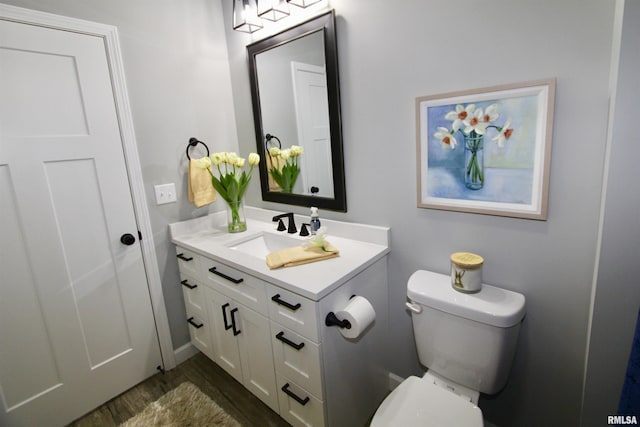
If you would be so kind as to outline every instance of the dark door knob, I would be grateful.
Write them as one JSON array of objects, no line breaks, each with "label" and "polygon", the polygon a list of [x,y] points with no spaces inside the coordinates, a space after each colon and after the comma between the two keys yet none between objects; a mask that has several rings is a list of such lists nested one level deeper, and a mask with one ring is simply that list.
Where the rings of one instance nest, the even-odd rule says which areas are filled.
[{"label": "dark door knob", "polygon": [[126,233],[121,236],[120,240],[122,244],[129,246],[134,244],[136,239],[135,238],[132,234],[128,233]]}]

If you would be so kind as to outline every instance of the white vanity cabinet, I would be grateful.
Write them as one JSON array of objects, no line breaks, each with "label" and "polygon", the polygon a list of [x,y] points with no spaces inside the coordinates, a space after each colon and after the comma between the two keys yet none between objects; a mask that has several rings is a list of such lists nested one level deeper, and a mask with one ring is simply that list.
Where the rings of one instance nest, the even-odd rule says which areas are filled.
[{"label": "white vanity cabinet", "polygon": [[[327,220],[330,229],[344,232],[344,237],[333,237],[330,242],[341,250],[339,257],[297,267],[269,270],[262,255],[258,256],[235,250],[239,242],[244,242],[266,233],[275,233],[269,219],[276,213],[252,208],[261,221],[250,221],[248,227],[253,231],[234,236],[210,226],[217,218],[208,217],[171,225],[172,240],[177,246],[178,261],[188,317],[195,323],[190,325],[192,343],[293,426],[365,426],[389,390],[388,360],[393,354],[386,344],[388,329],[387,261],[389,229]],[[376,313],[375,322],[354,340],[345,338],[338,327],[325,325],[327,314],[345,309],[353,295],[362,296],[370,302]]]}]

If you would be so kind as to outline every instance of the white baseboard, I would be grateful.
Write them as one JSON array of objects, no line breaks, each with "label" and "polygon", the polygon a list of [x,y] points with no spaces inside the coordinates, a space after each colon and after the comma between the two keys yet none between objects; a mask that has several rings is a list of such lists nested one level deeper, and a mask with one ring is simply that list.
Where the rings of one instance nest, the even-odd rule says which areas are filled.
[{"label": "white baseboard", "polygon": [[176,366],[183,362],[189,359],[195,355],[200,351],[189,342],[178,348],[174,350],[174,354],[176,362]]}]

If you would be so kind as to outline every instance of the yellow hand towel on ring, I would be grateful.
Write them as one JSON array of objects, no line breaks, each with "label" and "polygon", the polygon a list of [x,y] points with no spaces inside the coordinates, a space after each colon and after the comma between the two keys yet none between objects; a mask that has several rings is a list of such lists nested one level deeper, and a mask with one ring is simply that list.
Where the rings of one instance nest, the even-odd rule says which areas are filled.
[{"label": "yellow hand towel on ring", "polygon": [[323,260],[339,256],[339,251],[329,243],[325,241],[324,248],[316,246],[306,248],[302,246],[298,246],[284,249],[268,254],[266,258],[266,262],[270,269],[275,269],[283,267],[290,267]]},{"label": "yellow hand towel on ring", "polygon": [[189,201],[193,202],[196,207],[201,207],[209,204],[215,201],[217,197],[217,194],[213,186],[211,176],[208,169],[199,167],[196,162],[198,162],[202,159],[189,159],[188,182],[188,193]]}]

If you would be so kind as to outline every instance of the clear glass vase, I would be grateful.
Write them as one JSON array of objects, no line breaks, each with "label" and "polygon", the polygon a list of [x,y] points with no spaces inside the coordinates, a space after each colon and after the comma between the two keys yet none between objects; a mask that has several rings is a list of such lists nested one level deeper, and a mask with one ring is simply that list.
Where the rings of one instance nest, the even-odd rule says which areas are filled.
[{"label": "clear glass vase", "polygon": [[465,186],[472,190],[478,190],[482,188],[484,184],[484,154],[483,145],[484,135],[478,135],[472,132],[472,134],[465,137]]},{"label": "clear glass vase", "polygon": [[237,201],[227,202],[227,221],[228,231],[231,233],[236,233],[246,231],[247,227],[245,214],[244,209],[244,202],[241,200]]}]

